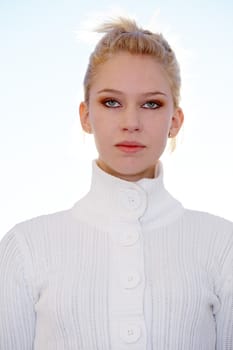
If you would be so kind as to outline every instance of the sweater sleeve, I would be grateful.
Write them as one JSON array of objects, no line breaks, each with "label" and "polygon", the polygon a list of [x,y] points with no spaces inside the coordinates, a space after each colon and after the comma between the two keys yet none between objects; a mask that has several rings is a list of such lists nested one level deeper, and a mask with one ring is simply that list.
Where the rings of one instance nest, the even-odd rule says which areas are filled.
[{"label": "sweater sleeve", "polygon": [[222,271],[222,275],[218,292],[218,297],[220,301],[220,307],[218,311],[215,316],[216,320],[217,343],[216,350],[233,350],[233,239],[231,239],[225,252],[226,252]]},{"label": "sweater sleeve", "polygon": [[25,276],[24,266],[26,262],[21,251],[14,231],[12,230],[6,235],[0,243],[0,349],[9,350],[29,350],[33,349],[35,322],[35,317],[33,299],[29,291]]}]

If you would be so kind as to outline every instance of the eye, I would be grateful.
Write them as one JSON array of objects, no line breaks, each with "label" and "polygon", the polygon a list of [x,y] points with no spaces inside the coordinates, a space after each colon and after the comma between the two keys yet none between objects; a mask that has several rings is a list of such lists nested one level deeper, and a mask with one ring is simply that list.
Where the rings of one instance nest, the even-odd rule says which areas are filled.
[{"label": "eye", "polygon": [[111,108],[116,108],[120,107],[120,103],[117,101],[113,99],[107,99],[109,100],[104,100],[103,103],[106,107]]},{"label": "eye", "polygon": [[161,103],[157,101],[149,101],[147,102],[142,105],[143,108],[148,109],[156,109],[160,107],[161,107]]}]

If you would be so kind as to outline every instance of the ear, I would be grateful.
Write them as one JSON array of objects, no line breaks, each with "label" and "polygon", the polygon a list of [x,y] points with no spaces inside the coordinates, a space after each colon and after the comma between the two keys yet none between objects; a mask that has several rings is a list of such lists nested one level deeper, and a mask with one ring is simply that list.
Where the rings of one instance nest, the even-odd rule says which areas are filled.
[{"label": "ear", "polygon": [[183,124],[184,120],[184,115],[183,110],[179,107],[177,108],[176,108],[171,120],[170,129],[169,131],[170,137],[176,137]]},{"label": "ear", "polygon": [[80,122],[83,130],[88,133],[92,133],[92,130],[89,117],[89,113],[88,106],[86,102],[81,102],[79,108],[79,110]]}]

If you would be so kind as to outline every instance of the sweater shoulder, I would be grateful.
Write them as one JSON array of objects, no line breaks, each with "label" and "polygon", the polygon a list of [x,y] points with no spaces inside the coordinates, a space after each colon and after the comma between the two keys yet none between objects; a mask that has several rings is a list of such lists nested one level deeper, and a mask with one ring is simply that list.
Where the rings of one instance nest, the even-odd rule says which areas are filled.
[{"label": "sweater shoulder", "polygon": [[60,224],[65,221],[69,220],[70,213],[70,209],[68,210],[64,210],[52,213],[36,216],[21,222],[17,223],[14,228],[15,230],[20,232],[29,230],[32,232],[36,229],[45,229],[49,226],[53,225]]},{"label": "sweater shoulder", "polygon": [[215,240],[217,245],[226,246],[233,245],[233,222],[223,217],[216,215],[207,212],[189,209],[185,209],[183,219],[184,226],[187,228],[188,232],[192,232],[194,235],[199,237],[201,241],[210,242]]},{"label": "sweater shoulder", "polygon": [[225,218],[208,212],[195,210],[191,209],[184,209],[184,218],[187,220],[199,222],[202,222],[204,225],[211,226],[215,225],[228,228],[232,230],[233,230],[233,222]]},{"label": "sweater shoulder", "polygon": [[48,214],[37,216],[18,223],[12,227],[10,231],[3,236],[2,241],[15,237],[16,240],[26,245],[31,244],[37,244],[38,240],[42,240],[44,237],[53,236],[53,237],[65,228],[71,224],[70,219],[70,208],[69,210],[65,210]]}]

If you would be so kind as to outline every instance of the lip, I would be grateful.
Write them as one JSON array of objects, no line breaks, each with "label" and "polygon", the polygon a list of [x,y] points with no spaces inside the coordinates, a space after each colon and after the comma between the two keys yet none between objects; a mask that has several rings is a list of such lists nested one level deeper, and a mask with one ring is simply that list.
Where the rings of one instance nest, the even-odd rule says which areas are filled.
[{"label": "lip", "polygon": [[115,146],[122,151],[126,153],[136,153],[142,151],[145,147],[146,146],[136,141],[123,141],[121,142],[116,144]]}]

